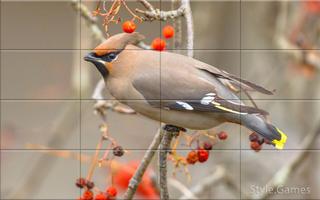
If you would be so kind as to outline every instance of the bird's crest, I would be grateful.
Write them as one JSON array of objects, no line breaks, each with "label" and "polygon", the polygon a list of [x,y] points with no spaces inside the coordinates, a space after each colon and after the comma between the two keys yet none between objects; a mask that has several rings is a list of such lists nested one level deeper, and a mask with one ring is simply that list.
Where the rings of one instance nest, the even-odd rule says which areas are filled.
[{"label": "bird's crest", "polygon": [[114,51],[120,51],[124,49],[128,44],[136,44],[145,38],[143,35],[137,32],[136,32],[128,34],[129,33],[123,33],[117,34],[109,38],[105,41],[99,45],[94,49],[94,52],[99,56],[101,56]]}]

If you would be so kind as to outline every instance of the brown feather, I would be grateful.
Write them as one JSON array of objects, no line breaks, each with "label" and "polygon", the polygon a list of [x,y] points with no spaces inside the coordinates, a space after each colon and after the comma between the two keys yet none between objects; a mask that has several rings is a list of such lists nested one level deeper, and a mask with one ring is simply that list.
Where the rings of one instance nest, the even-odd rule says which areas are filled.
[{"label": "brown feather", "polygon": [[123,33],[115,35],[109,38],[105,41],[99,45],[94,49],[94,52],[99,56],[101,56],[114,51],[117,50],[122,50],[129,44],[137,44],[137,43],[145,38],[143,35],[137,32],[135,32],[130,34],[126,33]]}]

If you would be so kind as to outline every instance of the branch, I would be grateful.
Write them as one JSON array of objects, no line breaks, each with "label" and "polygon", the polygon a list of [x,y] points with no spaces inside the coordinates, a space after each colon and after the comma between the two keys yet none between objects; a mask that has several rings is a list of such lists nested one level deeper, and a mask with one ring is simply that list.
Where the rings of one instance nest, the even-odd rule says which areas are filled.
[{"label": "branch", "polygon": [[168,19],[174,19],[185,15],[185,11],[186,7],[183,5],[181,5],[178,9],[174,10],[167,11],[163,11],[159,9],[155,9],[147,0],[137,0],[148,10],[144,11],[139,9],[135,9],[136,12],[144,15],[145,16],[144,20],[147,21],[152,21],[156,20],[165,21]]},{"label": "branch", "polygon": [[124,199],[129,199],[127,200],[133,199],[133,197],[136,191],[138,186],[141,181],[144,174],[147,168],[151,161],[154,156],[155,152],[158,148],[163,137],[163,132],[161,128],[160,128],[154,138],[148,149],[145,154],[139,166],[134,175],[131,179],[129,183],[128,188],[125,194],[124,195]]},{"label": "branch", "polygon": [[[300,165],[304,163],[304,161],[307,157],[307,155],[311,152],[307,150],[310,149],[316,140],[316,138],[320,133],[320,124],[319,126],[315,131],[308,134],[303,141],[301,147],[301,149],[305,149],[299,153],[293,160],[286,165],[281,168],[266,185],[266,188],[272,188],[274,191],[278,187],[284,184],[288,179],[288,178],[292,176],[292,172],[294,172]],[[272,195],[274,193],[270,193],[267,191],[257,196],[251,197],[254,199],[266,199]]]},{"label": "branch", "polygon": [[164,199],[168,200],[169,198],[169,196],[167,184],[167,153],[171,150],[170,147],[171,142],[174,137],[178,134],[179,134],[179,131],[169,131],[165,130],[164,132],[164,136],[162,140],[160,145],[159,158],[159,179],[160,195],[160,199]]},{"label": "branch", "polygon": [[181,7],[182,5],[185,9],[185,15],[184,15],[186,20],[187,32],[187,47],[188,53],[186,54],[190,57],[193,57],[194,39],[194,35],[193,22],[192,13],[190,5],[190,0],[182,0],[181,3]]},{"label": "branch", "polygon": [[94,38],[95,39],[100,41],[101,42],[105,41],[105,36],[104,38],[103,33],[100,29],[97,23],[97,18],[92,15],[90,11],[84,4],[77,0],[72,0],[71,4],[75,11],[80,12],[81,17],[82,17],[87,24],[91,31]]},{"label": "branch", "polygon": [[[202,194],[209,189],[214,185],[225,179],[227,175],[226,172],[225,168],[221,167],[222,166],[217,166],[217,168],[214,173],[206,177],[200,182],[192,188],[190,190],[193,195],[197,196]],[[178,199],[190,199],[193,197],[185,193],[183,196]]]},{"label": "branch", "polygon": [[177,189],[188,198],[185,199],[199,199],[196,195],[183,184],[179,181],[175,179],[171,178],[168,179],[168,184],[173,187]]},{"label": "branch", "polygon": [[136,9],[135,11],[145,16],[144,20],[152,21],[155,20],[165,21],[168,19],[175,19],[184,16],[186,21],[187,33],[187,47],[188,51],[187,55],[190,57],[193,57],[194,35],[193,24],[192,13],[190,5],[190,0],[181,0],[181,4],[179,8],[174,10],[168,11],[164,11],[157,9],[156,9],[146,0],[136,0],[139,2],[146,8],[146,11],[140,10],[141,9]]}]

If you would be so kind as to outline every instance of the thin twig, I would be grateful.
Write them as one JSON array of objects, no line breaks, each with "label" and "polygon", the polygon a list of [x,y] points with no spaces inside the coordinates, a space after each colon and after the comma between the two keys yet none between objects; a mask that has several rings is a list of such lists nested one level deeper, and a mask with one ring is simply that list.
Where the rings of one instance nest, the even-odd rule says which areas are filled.
[{"label": "thin twig", "polygon": [[103,37],[103,33],[100,29],[97,23],[97,18],[93,16],[88,8],[84,4],[77,0],[73,0],[71,4],[75,11],[80,12],[81,17],[82,17],[87,24],[90,29],[92,33],[93,38],[99,41],[99,42],[103,42],[105,39],[104,35]]},{"label": "thin twig", "polygon": [[[196,196],[202,194],[210,188],[219,183],[224,179],[226,179],[226,172],[225,168],[221,166],[217,166],[217,168],[214,173],[213,173],[206,177],[200,182],[190,189],[191,193]],[[190,199],[193,197],[187,194],[184,194],[183,196],[178,199]]]},{"label": "thin twig", "polygon": [[147,168],[155,154],[155,152],[158,148],[160,144],[163,137],[163,132],[161,128],[160,128],[154,138],[148,149],[145,154],[140,164],[132,178],[131,178],[129,183],[128,188],[123,198],[128,200],[133,199],[133,197],[136,191],[138,186],[141,181],[144,174]]},{"label": "thin twig", "polygon": [[[276,191],[276,188],[280,186],[285,184],[285,183],[292,174],[300,165],[304,163],[304,161],[308,156],[306,155],[310,154],[310,151],[308,151],[312,146],[316,140],[316,138],[320,133],[320,123],[319,121],[319,125],[316,130],[308,134],[303,141],[301,147],[302,151],[290,162],[286,165],[281,168],[270,180],[266,185],[266,188],[272,188],[272,190]],[[266,199],[275,193],[273,193],[267,192],[271,190],[269,190],[262,193],[252,197],[252,199]]]},{"label": "thin twig", "polygon": [[187,199],[199,199],[196,195],[183,184],[179,181],[175,179],[171,178],[168,179],[168,184],[173,187],[177,189],[184,195],[188,197]]},{"label": "thin twig", "polygon": [[158,182],[159,180],[160,194],[160,198],[163,199],[167,200],[169,199],[169,195],[167,183],[167,155],[171,150],[170,145],[173,138],[179,134],[179,132],[172,132],[165,130],[164,131],[164,135],[160,145],[159,158],[159,177]]},{"label": "thin twig", "polygon": [[159,9],[155,9],[147,0],[136,0],[139,2],[147,9],[145,10],[141,10],[137,8],[135,11],[138,13],[145,15],[144,20],[149,21],[157,20],[164,21],[168,20],[169,19],[174,19],[179,17],[184,16],[186,8],[182,4],[178,9],[167,11],[163,11]]}]

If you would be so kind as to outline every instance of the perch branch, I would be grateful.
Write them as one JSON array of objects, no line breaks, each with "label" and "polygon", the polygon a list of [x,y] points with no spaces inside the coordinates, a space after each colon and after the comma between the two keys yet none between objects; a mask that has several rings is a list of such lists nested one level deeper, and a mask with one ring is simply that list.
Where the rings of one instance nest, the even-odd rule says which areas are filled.
[{"label": "perch branch", "polygon": [[170,131],[164,130],[164,135],[160,145],[159,158],[159,178],[158,178],[160,189],[160,198],[168,200],[169,198],[169,196],[167,184],[167,155],[169,151],[170,153],[170,145],[172,140],[179,132]]},{"label": "perch branch", "polygon": [[161,128],[160,128],[154,138],[148,149],[145,154],[138,168],[133,176],[130,180],[127,191],[126,192],[124,195],[124,199],[129,199],[127,200],[133,199],[133,197],[136,191],[138,186],[141,181],[144,174],[147,168],[151,161],[154,156],[155,152],[158,148],[160,144],[163,137],[163,132]]}]

